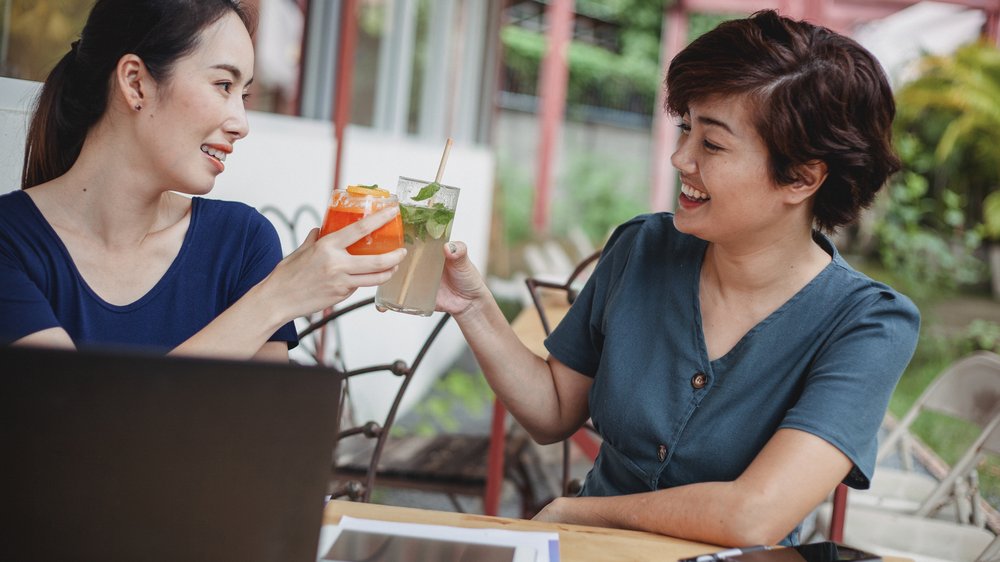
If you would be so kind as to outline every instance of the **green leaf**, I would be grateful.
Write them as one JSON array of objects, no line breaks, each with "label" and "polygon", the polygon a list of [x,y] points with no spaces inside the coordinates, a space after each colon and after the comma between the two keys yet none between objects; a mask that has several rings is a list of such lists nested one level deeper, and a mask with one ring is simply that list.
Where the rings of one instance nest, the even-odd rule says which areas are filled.
[{"label": "green leaf", "polygon": [[420,190],[416,196],[411,199],[414,201],[421,201],[429,199],[437,193],[442,186],[436,182],[431,183],[426,185]]},{"label": "green leaf", "polygon": [[444,233],[448,223],[441,224],[433,220],[430,220],[425,224],[428,235],[435,239],[439,239]]}]

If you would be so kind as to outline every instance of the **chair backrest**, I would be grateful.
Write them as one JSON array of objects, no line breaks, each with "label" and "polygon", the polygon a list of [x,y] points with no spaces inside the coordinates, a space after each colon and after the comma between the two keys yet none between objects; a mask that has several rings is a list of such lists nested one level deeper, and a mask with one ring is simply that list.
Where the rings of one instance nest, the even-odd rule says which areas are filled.
[{"label": "chair backrest", "polygon": [[1000,454],[1000,407],[993,412],[993,413],[983,430],[975,440],[966,450],[962,457],[955,463],[946,475],[923,502],[915,514],[919,516],[927,516],[933,514],[943,503],[947,502],[954,489],[956,482],[971,472],[976,470],[979,462],[985,454]]},{"label": "chair backrest", "polygon": [[991,352],[979,351],[962,358],[953,363],[940,374],[924,391],[890,434],[885,438],[880,446],[878,457],[883,458],[907,434],[911,425],[923,411],[933,411],[972,423],[983,429],[988,425],[1000,405],[1000,355]]},{"label": "chair backrest", "polygon": [[[575,300],[584,281],[601,254],[600,249],[587,257],[577,265],[563,283],[532,277],[525,280],[531,299],[540,319],[545,335],[549,335],[566,310]],[[563,441],[562,477],[562,495],[575,495],[579,488],[579,483],[570,477],[570,439],[578,443],[591,460],[595,460],[599,446],[595,440],[588,435],[596,432],[588,420],[583,431],[575,434],[572,438]],[[550,300],[542,294],[543,290],[554,293],[554,298]],[[558,318],[552,317],[558,313]]]},{"label": "chair backrest", "polygon": [[[381,421],[371,420],[338,428],[338,447],[343,446],[345,438],[362,437],[374,441],[364,481],[350,478],[338,483],[332,493],[333,498],[346,496],[354,500],[369,501],[374,487],[380,460],[403,398],[418,368],[432,345],[450,318],[449,314],[443,314],[433,326],[413,358],[409,361],[400,358],[390,359],[379,363],[356,366],[348,365],[338,350],[331,354],[318,353],[313,356],[320,363],[337,370],[343,374],[345,389],[341,396],[343,401],[349,396],[351,379],[361,375],[383,372],[391,373],[401,379],[387,414]],[[374,308],[374,296],[328,312],[299,332],[299,340],[306,340],[326,329],[340,330],[339,321],[350,322],[345,316],[354,311]],[[334,451],[334,477],[337,481],[337,451]],[[342,402],[341,411],[348,411]]]}]

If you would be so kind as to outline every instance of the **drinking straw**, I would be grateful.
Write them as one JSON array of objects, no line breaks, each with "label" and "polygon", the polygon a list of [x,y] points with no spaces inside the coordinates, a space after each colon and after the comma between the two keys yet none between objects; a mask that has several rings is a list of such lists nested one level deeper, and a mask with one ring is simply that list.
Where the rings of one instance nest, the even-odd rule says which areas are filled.
[{"label": "drinking straw", "polygon": [[[425,244],[416,244],[416,239],[415,244],[414,254],[410,262],[410,266],[406,271],[402,283],[399,300],[400,304],[404,303],[415,272],[416,266],[419,262]],[[443,176],[444,170],[453,141],[450,137],[447,139],[435,178],[435,183],[440,183]]]}]

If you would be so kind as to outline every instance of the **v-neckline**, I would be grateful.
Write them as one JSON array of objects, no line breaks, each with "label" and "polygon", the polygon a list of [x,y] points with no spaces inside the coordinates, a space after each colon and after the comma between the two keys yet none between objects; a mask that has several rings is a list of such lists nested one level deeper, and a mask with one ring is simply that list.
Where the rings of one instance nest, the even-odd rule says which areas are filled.
[{"label": "v-neckline", "polygon": [[696,323],[697,336],[701,354],[706,363],[713,368],[724,363],[729,357],[746,344],[754,335],[783,314],[812,289],[833,267],[838,258],[837,250],[830,240],[818,232],[813,232],[813,238],[825,252],[829,254],[831,259],[816,275],[777,308],[754,325],[737,340],[735,344],[722,355],[714,359],[709,356],[704,328],[704,324],[700,297],[701,293],[701,274],[704,264],[709,243],[704,241],[694,272],[693,293],[694,319]]},{"label": "v-neckline", "polygon": [[140,307],[156,296],[176,273],[188,251],[195,231],[201,202],[201,198],[193,197],[190,220],[179,250],[162,276],[152,285],[148,291],[133,301],[122,305],[118,305],[108,302],[93,289],[79,270],[68,248],[54,228],[49,222],[30,196],[22,191],[23,196],[27,201],[30,209],[40,221],[45,231],[52,237],[74,275],[87,294],[103,307],[116,312],[126,312]]}]

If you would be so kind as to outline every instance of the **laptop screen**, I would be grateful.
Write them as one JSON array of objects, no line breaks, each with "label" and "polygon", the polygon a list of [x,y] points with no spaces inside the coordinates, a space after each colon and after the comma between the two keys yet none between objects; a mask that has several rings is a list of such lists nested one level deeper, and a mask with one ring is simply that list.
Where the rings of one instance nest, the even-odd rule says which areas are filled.
[{"label": "laptop screen", "polygon": [[0,492],[4,541],[0,541],[0,560],[230,560],[273,561],[314,560],[336,434],[341,376],[328,369],[283,364],[0,347]]}]

